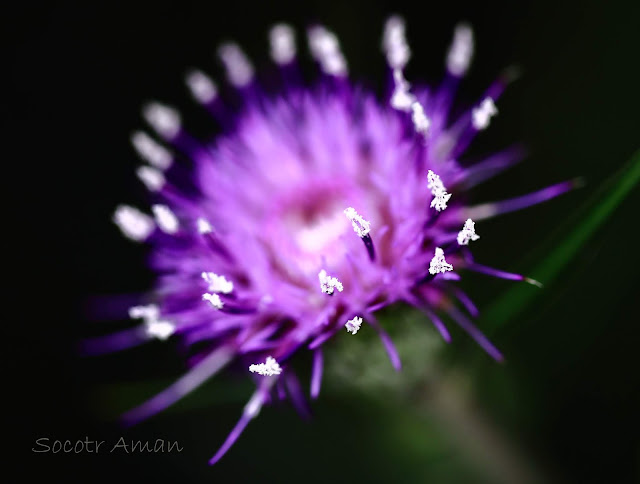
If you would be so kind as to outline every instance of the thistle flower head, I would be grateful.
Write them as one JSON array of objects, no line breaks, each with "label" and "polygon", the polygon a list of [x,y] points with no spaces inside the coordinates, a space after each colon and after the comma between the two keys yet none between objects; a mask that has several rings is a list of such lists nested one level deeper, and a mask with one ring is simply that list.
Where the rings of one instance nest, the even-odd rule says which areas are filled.
[{"label": "thistle flower head", "polygon": [[201,71],[190,70],[185,80],[193,98],[228,128],[212,143],[201,142],[184,130],[178,110],[158,102],[145,106],[142,115],[163,143],[141,131],[132,135],[132,144],[146,165],[137,174],[151,193],[150,214],[122,204],[112,217],[126,237],[151,244],[151,265],[158,274],[152,305],[131,308],[130,317],[142,319],[146,332],[126,340],[132,345],[152,337],[178,339],[197,353],[197,364],[176,383],[123,417],[132,424],[164,409],[230,363],[238,360],[251,372],[262,376],[238,423],[211,462],[216,462],[231,446],[274,391],[288,392],[295,403],[305,398],[289,363],[292,354],[307,348],[313,352],[312,397],[319,394],[323,362],[322,345],[333,337],[344,337],[344,329],[355,335],[365,321],[379,334],[394,367],[401,368],[400,357],[374,312],[399,301],[421,308],[448,342],[450,335],[436,313],[444,311],[497,360],[500,353],[455,306],[474,307],[451,283],[466,269],[517,281],[529,279],[474,263],[467,243],[477,239],[472,218],[476,221],[544,201],[569,190],[572,183],[562,183],[522,197],[473,207],[466,206],[466,189],[516,161],[508,150],[474,164],[460,163],[470,142],[496,112],[494,102],[505,87],[503,76],[490,86],[480,102],[455,119],[450,108],[457,84],[450,78],[465,75],[474,49],[470,26],[458,27],[447,60],[448,75],[442,85],[431,89],[405,80],[403,70],[411,55],[402,19],[394,16],[386,25],[382,46],[394,81],[383,100],[352,82],[336,35],[320,25],[308,30],[309,49],[322,74],[317,82],[306,86],[297,73],[295,34],[291,27],[279,24],[270,31],[271,56],[283,76],[279,89],[264,89],[254,71],[253,64],[237,44],[226,43],[217,50],[229,81],[244,101],[235,111],[219,93],[217,84]]}]

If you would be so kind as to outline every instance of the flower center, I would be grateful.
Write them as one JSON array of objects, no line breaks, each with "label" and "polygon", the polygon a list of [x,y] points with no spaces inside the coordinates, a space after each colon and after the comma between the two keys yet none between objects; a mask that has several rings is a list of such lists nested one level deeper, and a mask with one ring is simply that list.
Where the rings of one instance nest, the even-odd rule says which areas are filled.
[{"label": "flower center", "polygon": [[347,185],[339,180],[322,181],[314,180],[304,186],[299,186],[275,200],[267,226],[265,242],[269,245],[273,255],[273,259],[277,266],[284,269],[290,276],[301,275],[305,277],[316,274],[323,266],[337,263],[343,256],[346,249],[343,236],[352,231],[351,224],[342,211],[349,205]]},{"label": "flower center", "polygon": [[284,224],[286,228],[290,233],[293,241],[299,251],[309,255],[325,253],[340,237],[345,231],[345,219],[341,209],[341,205],[333,201],[320,200],[315,206],[304,207],[300,210],[294,207],[289,214],[285,217]]}]

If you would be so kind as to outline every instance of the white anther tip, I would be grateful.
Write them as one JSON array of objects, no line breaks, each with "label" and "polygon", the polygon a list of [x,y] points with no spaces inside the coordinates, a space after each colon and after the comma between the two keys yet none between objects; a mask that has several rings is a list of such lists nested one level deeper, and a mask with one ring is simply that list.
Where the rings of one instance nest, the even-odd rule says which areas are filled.
[{"label": "white anther tip", "polygon": [[213,229],[210,223],[204,218],[201,217],[196,220],[197,229],[200,234],[204,234],[211,233]]},{"label": "white anther tip", "polygon": [[144,118],[155,131],[161,136],[166,139],[172,139],[177,135],[181,127],[181,120],[178,111],[173,108],[157,102],[151,102],[144,106],[142,112]]},{"label": "white anther tip", "polygon": [[241,88],[245,87],[252,82],[254,75],[254,70],[252,65],[248,58],[241,48],[236,43],[223,43],[218,49],[218,54],[223,63],[227,73],[227,77],[229,81],[234,87]]},{"label": "white anther tip", "polygon": [[451,264],[447,263],[444,256],[444,251],[440,248],[438,246],[435,250],[435,254],[430,263],[429,272],[431,275],[435,275],[439,273],[444,273],[448,271],[452,271],[453,267]]},{"label": "white anther tip", "polygon": [[201,276],[204,281],[208,284],[208,291],[215,293],[221,293],[228,294],[232,292],[234,287],[233,282],[229,281],[223,276],[218,275],[212,272],[202,272]]},{"label": "white anther tip", "polygon": [[119,205],[113,215],[113,221],[120,229],[124,235],[132,240],[140,242],[145,240],[153,232],[155,225],[152,218],[133,207],[126,205]]},{"label": "white anther tip", "polygon": [[441,211],[447,208],[447,203],[451,197],[451,194],[447,193],[446,189],[441,180],[440,177],[431,170],[428,170],[428,183],[427,187],[430,189],[433,196],[430,206],[431,208],[435,208],[437,211]]},{"label": "white anther tip", "polygon": [[345,76],[347,73],[347,66],[346,61],[341,51],[337,36],[322,26],[314,26],[309,29],[308,36],[309,47],[313,56],[320,65],[320,67],[325,74],[336,76]]},{"label": "white anther tip", "polygon": [[211,306],[218,310],[222,308],[224,304],[220,298],[220,296],[216,293],[208,294],[210,293],[206,293],[202,295],[202,300],[210,302]]},{"label": "white anther tip", "polygon": [[383,49],[389,66],[394,69],[403,69],[411,57],[411,51],[406,40],[405,31],[405,23],[401,16],[394,15],[387,20],[385,24],[383,36]]},{"label": "white anther tip", "polygon": [[475,223],[470,218],[466,220],[462,230],[458,233],[457,237],[457,241],[459,245],[468,245],[470,241],[476,241],[481,237],[475,233]]},{"label": "white anther tip", "polygon": [[250,365],[249,370],[250,372],[259,374],[263,376],[267,376],[278,375],[282,373],[282,369],[278,363],[273,357],[269,356],[264,363]]},{"label": "white anther tip", "polygon": [[458,77],[463,77],[468,71],[473,54],[474,46],[473,32],[469,24],[458,24],[455,29],[453,41],[447,55],[447,69],[451,75]]},{"label": "white anther tip", "polygon": [[357,316],[352,319],[348,321],[345,323],[345,327],[347,331],[354,335],[358,332],[362,324],[362,318]]},{"label": "white anther tip", "polygon": [[158,226],[163,232],[170,234],[174,234],[178,231],[179,227],[179,221],[175,215],[168,206],[159,204],[157,204],[152,206],[152,210],[154,214],[155,219]]},{"label": "white anther tip", "polygon": [[165,170],[169,168],[172,162],[172,156],[170,152],[143,131],[137,131],[131,134],[131,142],[134,148],[140,157],[158,169]]},{"label": "white anther tip", "polygon": [[324,269],[319,272],[318,276],[322,292],[331,295],[333,294],[335,289],[342,293],[343,289],[343,284],[335,277],[328,276],[326,271]]},{"label": "white anther tip", "polygon": [[491,118],[497,114],[498,112],[493,100],[489,97],[484,99],[480,105],[472,110],[472,121],[473,127],[477,130],[484,130],[489,126]]},{"label": "white anther tip", "polygon": [[190,70],[185,77],[185,81],[195,101],[201,104],[206,104],[212,102],[218,95],[218,88],[211,78],[199,70]]},{"label": "white anther tip", "polygon": [[162,320],[147,322],[146,327],[146,332],[147,336],[155,338],[163,341],[169,338],[175,331],[175,326],[171,322]]},{"label": "white anther tip", "polygon": [[353,207],[349,207],[343,211],[347,218],[352,222],[352,226],[355,232],[362,238],[369,234],[370,230],[370,222],[361,217]]},{"label": "white anther tip", "polygon": [[410,106],[412,113],[412,120],[415,128],[417,132],[421,134],[426,135],[429,129],[430,125],[430,121],[426,115],[423,106],[417,101],[413,101]]},{"label": "white anther tip", "polygon": [[136,174],[146,187],[149,191],[154,192],[160,191],[163,187],[165,183],[165,178],[162,172],[155,168],[147,166],[141,166],[136,170]]},{"label": "white anther tip", "polygon": [[271,56],[275,63],[281,65],[285,65],[293,61],[296,55],[295,33],[292,27],[286,24],[277,24],[271,28],[269,35],[271,50]]},{"label": "white anther tip", "polygon": [[535,286],[539,288],[543,288],[544,287],[542,283],[534,279],[530,278],[525,278],[524,281]]},{"label": "white anther tip", "polygon": [[143,306],[136,306],[129,308],[128,312],[130,319],[142,319],[146,321],[156,321],[159,317],[159,310],[158,306],[154,304]]}]

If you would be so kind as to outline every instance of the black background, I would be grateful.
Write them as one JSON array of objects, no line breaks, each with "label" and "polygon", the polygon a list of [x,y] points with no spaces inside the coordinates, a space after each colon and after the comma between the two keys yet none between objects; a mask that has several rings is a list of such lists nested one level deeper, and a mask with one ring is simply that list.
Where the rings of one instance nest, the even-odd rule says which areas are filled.
[{"label": "black background", "polygon": [[[89,361],[74,356],[76,340],[98,331],[88,320],[87,300],[94,296],[142,291],[153,281],[143,262],[144,249],[122,239],[109,220],[114,207],[122,202],[141,204],[145,196],[132,172],[138,161],[128,144],[129,132],[142,126],[138,106],[155,97],[179,106],[190,130],[205,135],[207,118],[191,104],[181,79],[187,67],[200,66],[221,80],[220,68],[211,57],[218,42],[233,38],[243,45],[259,68],[268,68],[267,27],[280,20],[292,23],[299,31],[313,21],[322,21],[339,35],[352,73],[358,79],[382,79],[385,69],[378,45],[384,19],[395,11],[407,18],[409,39],[414,55],[406,76],[433,82],[442,76],[442,61],[456,21],[469,20],[476,31],[478,52],[460,98],[470,103],[503,67],[516,63],[524,74],[499,104],[500,117],[472,149],[479,154],[521,140],[532,152],[526,163],[477,191],[478,201],[511,196],[578,175],[586,177],[587,187],[546,205],[487,224],[485,233],[500,244],[478,246],[477,258],[505,268],[527,268],[519,265],[529,249],[563,228],[566,220],[601,182],[619,169],[638,147],[640,12],[635,2],[575,2],[546,0],[534,3],[426,2],[133,2],[129,4],[64,2],[24,5],[5,17],[9,51],[5,59],[7,121],[4,168],[5,193],[12,195],[4,237],[18,248],[5,253],[7,267],[19,266],[15,277],[9,275],[6,308],[18,310],[6,315],[5,364],[10,463],[19,465],[20,482],[34,475],[52,482],[134,480],[166,482],[319,482],[334,480],[421,482],[423,459],[389,457],[378,424],[383,415],[336,397],[321,398],[315,407],[316,421],[302,423],[287,405],[265,413],[217,467],[209,468],[205,463],[239,414],[242,403],[233,400],[178,416],[162,416],[132,432],[140,438],[165,438],[184,442],[185,452],[179,456],[41,455],[31,452],[36,438],[114,440],[123,433],[97,416],[86,395],[97,383],[134,382],[150,376],[170,378],[181,373],[182,363],[162,346]],[[560,482],[640,482],[638,340],[638,198],[636,189],[525,318],[495,334],[518,381],[511,411],[486,395],[487,409]],[[503,291],[504,283],[477,278],[468,290],[482,306]],[[478,372],[491,382],[491,369],[490,362]]]}]

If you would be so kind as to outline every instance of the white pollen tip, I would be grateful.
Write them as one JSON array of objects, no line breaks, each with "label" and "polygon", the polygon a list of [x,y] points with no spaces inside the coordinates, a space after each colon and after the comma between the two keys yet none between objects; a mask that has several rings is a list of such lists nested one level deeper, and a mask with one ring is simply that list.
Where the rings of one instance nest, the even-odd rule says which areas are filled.
[{"label": "white pollen tip", "polygon": [[324,269],[319,272],[318,276],[322,292],[332,296],[336,288],[339,292],[343,292],[343,286],[341,282],[335,277],[331,277],[327,275],[326,271]]},{"label": "white pollen tip", "polygon": [[155,168],[147,166],[141,166],[136,170],[136,174],[146,187],[149,191],[154,192],[160,191],[163,187],[165,183],[165,178],[163,173],[159,170]]},{"label": "white pollen tip", "polygon": [[169,338],[175,331],[175,326],[171,322],[162,320],[146,322],[146,332],[147,336],[151,337],[156,338],[163,341]]},{"label": "white pollen tip", "polygon": [[430,263],[429,273],[433,275],[440,273],[444,273],[453,270],[453,266],[447,263],[444,256],[444,252],[441,248],[437,247],[435,250],[435,254]]},{"label": "white pollen tip", "polygon": [[158,320],[159,316],[159,310],[158,306],[154,304],[143,306],[136,306],[129,308],[128,314],[131,319],[142,319],[145,321],[154,321]]},{"label": "white pollen tip", "polygon": [[458,77],[463,77],[468,71],[474,50],[474,43],[473,32],[471,28],[468,24],[460,24],[455,27],[453,41],[448,52],[446,61],[447,69],[451,75]]},{"label": "white pollen tip", "polygon": [[160,320],[160,312],[158,306],[154,304],[143,306],[134,306],[129,309],[129,316],[133,319],[143,319],[145,326],[145,331],[147,336],[163,340],[165,340],[175,332],[175,327],[173,323],[165,320]]},{"label": "white pollen tip", "polygon": [[434,196],[431,202],[430,207],[435,209],[440,212],[447,208],[447,203],[451,197],[451,194],[444,192],[437,192]]},{"label": "white pollen tip", "polygon": [[274,357],[268,356],[265,363],[255,364],[250,365],[249,371],[253,373],[257,373],[263,376],[281,375],[282,369]]},{"label": "white pollen tip", "polygon": [[227,280],[224,276],[220,276],[212,272],[202,272],[201,276],[204,281],[208,284],[208,291],[215,293],[221,293],[228,294],[232,292],[234,287],[233,282]]},{"label": "white pollen tip", "polygon": [[200,234],[204,234],[211,233],[213,229],[211,225],[206,219],[201,217],[202,218],[198,218],[196,223],[197,225],[197,229]]},{"label": "white pollen tip", "polygon": [[270,29],[269,36],[271,52],[271,56],[274,62],[279,65],[284,65],[288,64],[294,60],[296,55],[296,46],[294,29],[290,26],[286,24],[277,24]]},{"label": "white pollen tip", "polygon": [[481,237],[475,233],[475,224],[471,219],[467,219],[464,225],[462,230],[458,233],[457,237],[457,241],[459,245],[468,245],[470,241],[476,241]]},{"label": "white pollen tip", "polygon": [[152,210],[157,224],[160,229],[164,232],[168,234],[174,234],[178,231],[179,227],[179,222],[177,218],[170,208],[165,205],[156,204],[152,206]]},{"label": "white pollen tip", "polygon": [[447,203],[451,197],[451,194],[447,193],[446,189],[441,180],[440,177],[431,170],[429,170],[427,175],[428,181],[427,188],[430,189],[433,196],[430,206],[431,208],[435,208],[438,212],[447,209]]},{"label": "white pollen tip", "polygon": [[126,205],[119,205],[113,215],[113,221],[120,229],[125,236],[132,240],[140,242],[146,240],[153,231],[155,226],[152,218],[133,207]]},{"label": "white pollen tip", "polygon": [[328,75],[343,77],[347,75],[348,71],[346,61],[341,51],[338,39],[336,35],[322,26],[314,26],[309,29],[308,36],[309,47],[313,57],[320,65],[321,70]]},{"label": "white pollen tip", "polygon": [[539,288],[543,288],[544,287],[542,283],[534,279],[530,278],[525,278],[524,281],[535,286]]},{"label": "white pollen tip", "polygon": [[202,300],[207,301],[211,304],[211,306],[218,310],[222,308],[224,305],[219,295],[215,293],[209,294],[210,293],[206,293],[202,295]]},{"label": "white pollen tip", "polygon": [[482,101],[480,105],[472,110],[472,124],[476,130],[483,130],[487,128],[490,123],[490,119],[498,113],[498,112],[493,100],[489,96]]},{"label": "white pollen tip", "polygon": [[345,323],[345,327],[347,331],[354,335],[358,332],[361,326],[363,321],[361,317],[355,317]]},{"label": "white pollen tip", "polygon": [[131,143],[139,156],[150,164],[161,170],[166,170],[172,165],[172,157],[171,153],[147,134],[141,131],[136,131],[131,136]]},{"label": "white pollen tip", "polygon": [[362,238],[368,235],[370,231],[370,222],[362,218],[357,212],[354,208],[350,207],[346,209],[345,208],[344,212],[347,217],[352,223],[353,228],[356,233]]},{"label": "white pollen tip", "polygon": [[151,102],[144,106],[142,112],[144,118],[155,131],[163,138],[169,140],[173,139],[179,132],[181,127],[181,119],[178,111],[173,108],[157,102]]},{"label": "white pollen tip", "polygon": [[429,129],[430,125],[430,121],[426,115],[423,106],[417,101],[413,101],[410,106],[412,113],[412,120],[415,128],[417,132],[423,135],[426,135]]},{"label": "white pollen tip", "polygon": [[382,47],[385,54],[388,65],[393,69],[403,69],[409,61],[411,55],[411,51],[406,40],[405,29],[405,23],[402,17],[398,16],[392,16],[386,21],[384,29]]},{"label": "white pollen tip", "polygon": [[394,90],[390,102],[391,106],[395,109],[407,112],[412,110],[412,105],[416,100],[415,96],[409,92],[410,85],[406,80],[400,67],[393,70],[394,80]]},{"label": "white pollen tip", "polygon": [[185,81],[195,101],[201,104],[207,104],[215,100],[218,95],[218,90],[217,86],[212,79],[202,72],[194,69],[188,72],[185,77]]},{"label": "white pollen tip", "polygon": [[241,88],[245,87],[251,83],[254,77],[254,70],[250,61],[239,45],[232,43],[224,43],[218,49],[218,54],[226,70],[228,80],[233,87]]}]

